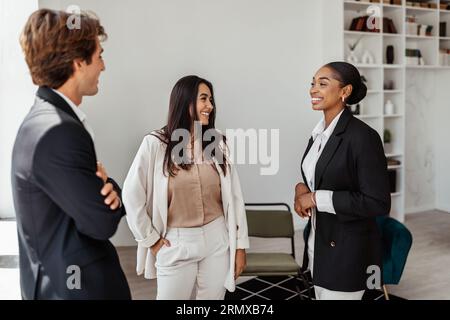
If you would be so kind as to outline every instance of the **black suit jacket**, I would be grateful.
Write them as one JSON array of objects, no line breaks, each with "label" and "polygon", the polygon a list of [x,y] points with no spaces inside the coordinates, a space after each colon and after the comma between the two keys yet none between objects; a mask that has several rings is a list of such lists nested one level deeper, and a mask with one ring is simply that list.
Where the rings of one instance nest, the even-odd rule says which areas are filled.
[{"label": "black suit jacket", "polygon": [[[115,249],[108,239],[116,232],[117,226],[125,212],[125,207],[112,211],[104,202],[104,198],[100,193],[104,183],[96,175],[96,156],[93,142],[91,137],[66,101],[50,89],[45,87],[39,87],[34,105],[20,127],[13,150],[12,165],[12,187],[18,227],[20,276],[22,295],[23,299],[131,299],[130,291]],[[81,289],[72,289],[66,283],[73,284],[77,282],[71,276],[76,274],[69,266],[79,266]],[[110,178],[116,190],[120,192],[119,186]]]},{"label": "black suit jacket", "polygon": [[[349,292],[367,289],[367,280],[373,272],[367,273],[367,268],[372,265],[382,266],[381,238],[376,223],[376,216],[389,215],[391,202],[386,158],[380,137],[376,131],[352,115],[349,110],[345,108],[316,165],[315,180],[316,190],[328,190],[333,191],[333,205],[337,214],[332,214],[318,211],[315,237],[314,260],[314,284],[332,290]],[[308,267],[307,242],[306,240],[303,268]],[[303,162],[313,143],[311,138],[302,160]],[[307,226],[307,236],[311,227],[311,218]],[[302,170],[303,181],[307,181],[304,174]]]}]

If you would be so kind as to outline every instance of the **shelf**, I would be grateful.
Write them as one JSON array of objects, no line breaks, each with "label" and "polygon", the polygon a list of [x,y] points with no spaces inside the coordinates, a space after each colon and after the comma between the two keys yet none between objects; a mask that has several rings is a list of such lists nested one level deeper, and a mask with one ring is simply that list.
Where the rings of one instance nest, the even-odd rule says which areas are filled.
[{"label": "shelf", "polygon": [[379,64],[356,64],[355,67],[360,68],[380,68],[383,66]]},{"label": "shelf", "polygon": [[398,5],[388,4],[383,3],[382,5],[384,8],[391,9],[402,9],[403,7],[402,5]]},{"label": "shelf", "polygon": [[383,92],[386,94],[396,94],[403,93],[403,91],[401,90],[384,90]]},{"label": "shelf", "polygon": [[444,40],[442,41],[449,40],[450,40],[450,37],[439,37],[439,40]]},{"label": "shelf", "polygon": [[402,169],[404,167],[401,165],[395,165],[391,166],[388,166],[388,170]]},{"label": "shelf", "polygon": [[367,94],[378,94],[384,92],[380,90],[369,90],[368,89]]},{"label": "shelf", "polygon": [[384,115],[384,118],[400,118],[404,116],[403,114],[396,114],[392,115]]},{"label": "shelf", "polygon": [[369,7],[375,5],[381,8],[380,3],[363,2],[349,1],[348,0],[344,1],[345,10],[360,11],[365,10]]},{"label": "shelf", "polygon": [[391,197],[398,197],[402,195],[402,193],[401,192],[397,192],[395,193],[391,193]]},{"label": "shelf", "polygon": [[438,38],[435,36],[425,36],[415,35],[411,35],[407,34],[406,37],[407,39],[424,40],[435,40]]},{"label": "shelf", "polygon": [[386,64],[382,65],[384,68],[389,69],[399,69],[403,67],[403,65],[397,64]]},{"label": "shelf", "polygon": [[361,119],[374,119],[381,118],[381,116],[379,115],[355,115],[356,118]]},{"label": "shelf", "polygon": [[444,68],[444,66],[432,65],[406,65],[406,68],[409,69],[437,69]]},{"label": "shelf", "polygon": [[404,155],[401,153],[388,153],[384,155],[386,156],[386,158],[400,157]]},{"label": "shelf", "polygon": [[406,10],[409,11],[426,12],[433,12],[437,13],[438,11],[437,7],[436,9],[432,8],[428,8],[416,7],[406,6]]},{"label": "shelf", "polygon": [[380,36],[381,33],[379,32],[367,32],[361,31],[345,30],[344,33],[346,35],[351,35],[368,36]]},{"label": "shelf", "polygon": [[397,38],[403,37],[404,34],[394,33],[382,33],[383,36],[388,37],[399,37]]}]

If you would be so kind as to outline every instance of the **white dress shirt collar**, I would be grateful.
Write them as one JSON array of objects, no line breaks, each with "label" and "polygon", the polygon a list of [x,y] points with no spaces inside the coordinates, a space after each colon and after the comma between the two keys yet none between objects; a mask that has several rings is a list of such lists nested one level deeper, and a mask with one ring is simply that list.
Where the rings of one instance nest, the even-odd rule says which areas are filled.
[{"label": "white dress shirt collar", "polygon": [[78,107],[67,97],[62,93],[56,90],[52,89],[52,90],[64,99],[69,105],[77,116],[79,120],[83,123],[86,119],[86,114]]},{"label": "white dress shirt collar", "polygon": [[74,112],[83,125],[90,135],[93,141],[95,136],[93,130],[90,126],[86,120],[87,116],[86,115],[80,108],[76,106],[74,102],[72,101],[62,93],[56,90],[52,89],[52,90],[64,99]]},{"label": "white dress shirt collar", "polygon": [[323,117],[313,130],[312,132],[312,136],[313,140],[316,140],[317,136],[321,134],[325,135],[326,136],[326,140],[328,140],[335,128],[344,110],[342,110],[332,121],[329,126],[325,129],[325,118]]}]

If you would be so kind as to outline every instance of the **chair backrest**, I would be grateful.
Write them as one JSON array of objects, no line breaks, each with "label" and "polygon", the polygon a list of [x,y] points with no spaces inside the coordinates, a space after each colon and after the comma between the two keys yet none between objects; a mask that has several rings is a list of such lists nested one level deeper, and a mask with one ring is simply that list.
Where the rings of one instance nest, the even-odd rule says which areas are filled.
[{"label": "chair backrest", "polygon": [[261,206],[267,207],[272,206],[283,206],[287,207],[287,210],[262,210],[246,209],[248,229],[248,235],[252,237],[271,238],[293,238],[294,234],[293,219],[292,214],[288,205],[284,203],[266,203],[268,204],[260,203],[250,203],[245,205],[248,207]]},{"label": "chair backrest", "polygon": [[377,222],[382,236],[383,250],[383,280],[385,284],[398,284],[401,278],[407,259],[408,254],[411,247],[413,238],[411,232],[401,222],[389,217],[377,217]]}]

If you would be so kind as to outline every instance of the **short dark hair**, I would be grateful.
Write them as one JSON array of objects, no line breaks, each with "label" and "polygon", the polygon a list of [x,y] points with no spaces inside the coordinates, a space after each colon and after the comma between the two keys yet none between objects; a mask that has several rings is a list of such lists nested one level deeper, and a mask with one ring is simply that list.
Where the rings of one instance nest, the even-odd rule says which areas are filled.
[{"label": "short dark hair", "polygon": [[61,87],[73,74],[73,61],[76,59],[81,59],[89,64],[92,62],[92,57],[96,49],[97,38],[101,41],[106,40],[107,36],[98,18],[91,14],[84,12],[79,14],[80,28],[68,28],[67,23],[73,14],[66,12],[47,9],[40,9],[31,14],[25,26],[20,38],[20,43],[24,53],[26,61],[30,71],[33,83],[39,86],[47,86],[55,89]]},{"label": "short dark hair", "polygon": [[346,103],[353,105],[358,103],[365,98],[367,92],[367,88],[363,81],[362,82],[361,76],[357,68],[353,65],[349,63],[345,62],[332,62],[325,65],[327,67],[331,69],[336,73],[335,76],[339,82],[341,82],[342,86],[352,85],[352,92],[350,96],[346,99]]}]

